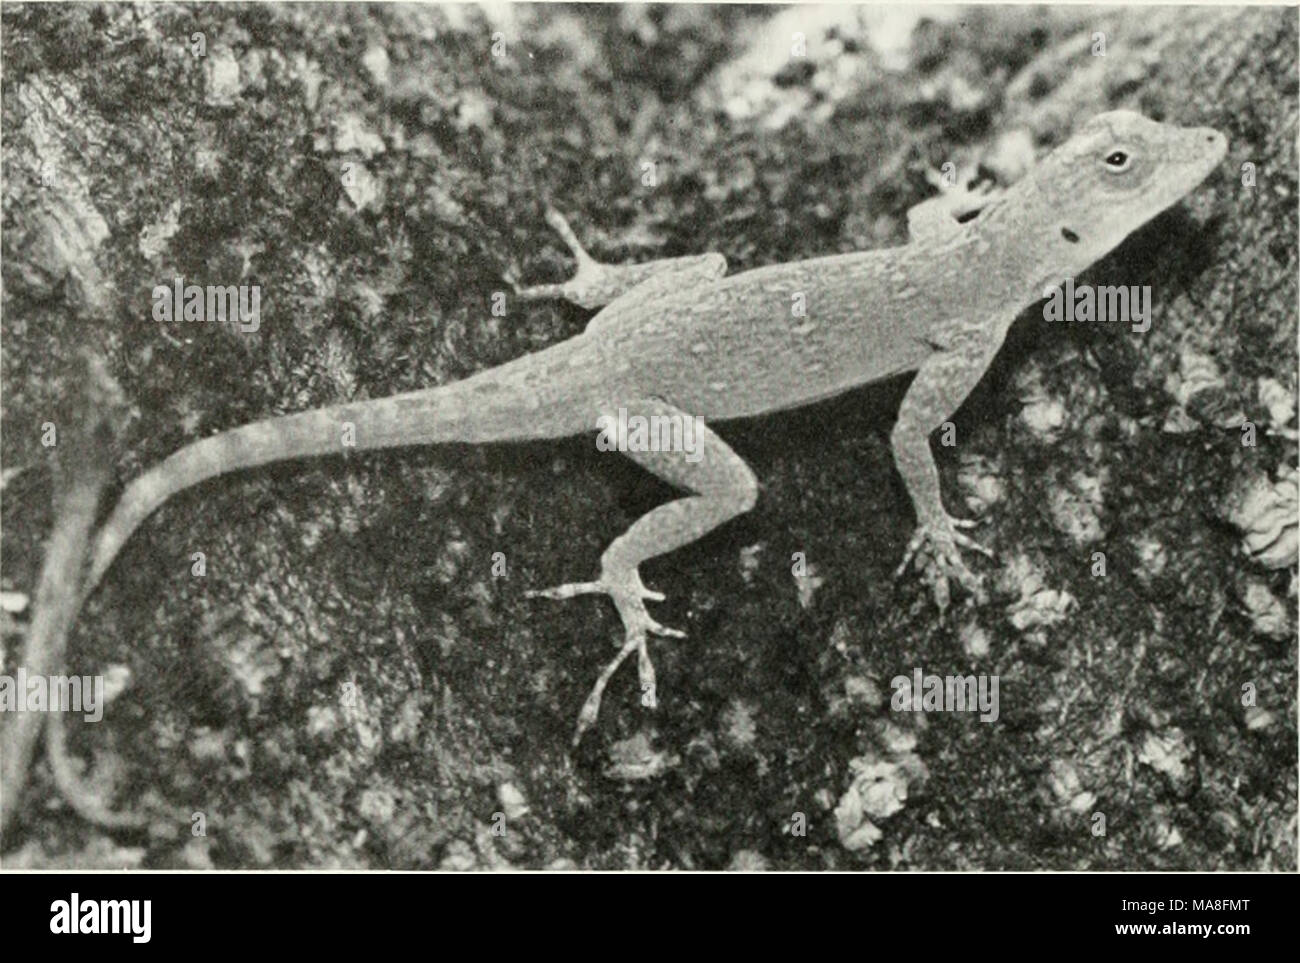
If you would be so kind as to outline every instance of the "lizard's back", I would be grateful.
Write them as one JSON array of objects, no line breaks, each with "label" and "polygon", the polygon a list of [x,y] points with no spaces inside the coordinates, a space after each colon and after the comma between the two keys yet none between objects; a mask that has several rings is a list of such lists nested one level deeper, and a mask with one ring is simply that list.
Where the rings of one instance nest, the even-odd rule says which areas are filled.
[{"label": "lizard's back", "polygon": [[692,414],[715,419],[737,418],[795,407],[916,367],[932,349],[917,334],[930,324],[937,300],[923,279],[923,262],[904,247],[837,255],[754,269],[696,287],[664,291],[648,298],[613,304],[595,318],[587,333],[561,345],[575,366],[588,364],[607,373],[608,392],[632,398],[659,397]]}]

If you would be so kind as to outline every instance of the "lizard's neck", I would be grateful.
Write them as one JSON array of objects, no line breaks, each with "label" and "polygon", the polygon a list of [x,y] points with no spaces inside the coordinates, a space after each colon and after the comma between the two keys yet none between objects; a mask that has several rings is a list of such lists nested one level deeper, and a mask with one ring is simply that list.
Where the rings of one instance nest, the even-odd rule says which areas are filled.
[{"label": "lizard's neck", "polygon": [[1033,180],[1027,178],[1007,189],[1006,193],[980,213],[973,225],[979,244],[987,247],[986,263],[1008,290],[1027,291],[1032,297],[1030,303],[1043,295],[1043,289],[1080,273],[1096,258],[1083,248],[1077,239],[1072,241],[1069,226],[1060,222],[1058,208]]}]

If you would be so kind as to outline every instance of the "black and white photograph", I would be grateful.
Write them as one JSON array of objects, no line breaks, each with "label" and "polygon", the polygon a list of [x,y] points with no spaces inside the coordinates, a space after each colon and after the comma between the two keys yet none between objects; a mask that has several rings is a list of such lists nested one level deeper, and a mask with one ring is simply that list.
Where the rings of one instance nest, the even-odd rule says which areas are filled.
[{"label": "black and white photograph", "polygon": [[[20,888],[29,871],[163,871],[195,881],[231,871],[969,874],[1031,874],[1045,893],[1068,874],[1297,872],[1298,166],[1298,9],[1283,6],[511,3],[4,3],[0,19],[3,318],[0,330],[0,870]],[[1211,885],[1134,887],[1091,920],[1110,934],[1176,911],[1175,933],[1250,934],[1233,875]],[[53,934],[148,934],[140,913],[109,914],[86,883],[22,925]]]}]

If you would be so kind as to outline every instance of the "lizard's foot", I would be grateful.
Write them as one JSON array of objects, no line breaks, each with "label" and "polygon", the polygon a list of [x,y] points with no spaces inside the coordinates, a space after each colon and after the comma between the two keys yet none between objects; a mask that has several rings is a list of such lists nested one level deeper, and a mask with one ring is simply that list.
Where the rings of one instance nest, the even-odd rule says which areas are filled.
[{"label": "lizard's foot", "polygon": [[603,571],[600,579],[592,582],[570,583],[547,589],[528,591],[525,597],[541,597],[553,599],[565,599],[585,594],[607,594],[614,601],[625,629],[625,641],[616,657],[603,669],[579,714],[572,743],[576,748],[585,732],[596,721],[604,691],[611,677],[633,651],[638,654],[638,674],[644,704],[651,708],[655,705],[655,671],[648,652],[647,641],[650,635],[684,638],[686,633],[662,625],[649,616],[642,600],[663,601],[664,595],[645,588],[635,567],[614,572]]},{"label": "lizard's foot", "polygon": [[977,207],[996,199],[1004,193],[1004,189],[986,179],[980,179],[972,188],[969,178],[959,180],[954,183],[948,183],[940,172],[931,167],[925,169],[925,179],[940,192],[947,202],[959,208],[969,203]]},{"label": "lizard's foot", "polygon": [[992,559],[992,552],[958,530],[973,528],[977,523],[971,520],[952,518],[945,513],[935,522],[924,522],[919,525],[894,576],[901,576],[909,563],[915,559],[915,566],[929,587],[941,612],[947,609],[950,599],[949,579],[954,580],[981,603],[985,600],[983,580],[967,567],[960,553],[961,548],[977,551]]},{"label": "lizard's foot", "polygon": [[548,206],[545,212],[545,220],[559,235],[574,257],[577,267],[574,275],[565,283],[520,287],[510,278],[516,297],[525,300],[564,298],[585,307],[595,307],[604,302],[603,294],[611,284],[611,275],[618,273],[618,268],[598,262],[586,251],[565,218],[555,209]]},{"label": "lizard's foot", "polygon": [[1005,193],[1004,189],[987,180],[980,180],[973,187],[969,186],[969,179],[961,179],[954,183],[947,183],[940,173],[931,168],[926,170],[926,179],[941,193],[920,203],[932,205],[935,211],[941,211],[950,219],[963,220],[977,213],[998,199]]}]

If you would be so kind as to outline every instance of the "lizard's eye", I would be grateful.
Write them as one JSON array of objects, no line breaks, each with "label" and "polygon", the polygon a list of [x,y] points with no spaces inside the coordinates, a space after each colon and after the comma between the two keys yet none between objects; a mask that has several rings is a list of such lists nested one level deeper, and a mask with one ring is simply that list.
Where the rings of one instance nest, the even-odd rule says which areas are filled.
[{"label": "lizard's eye", "polygon": [[1125,150],[1114,150],[1106,156],[1105,161],[1107,170],[1112,173],[1119,173],[1128,169],[1131,164],[1131,157]]}]

